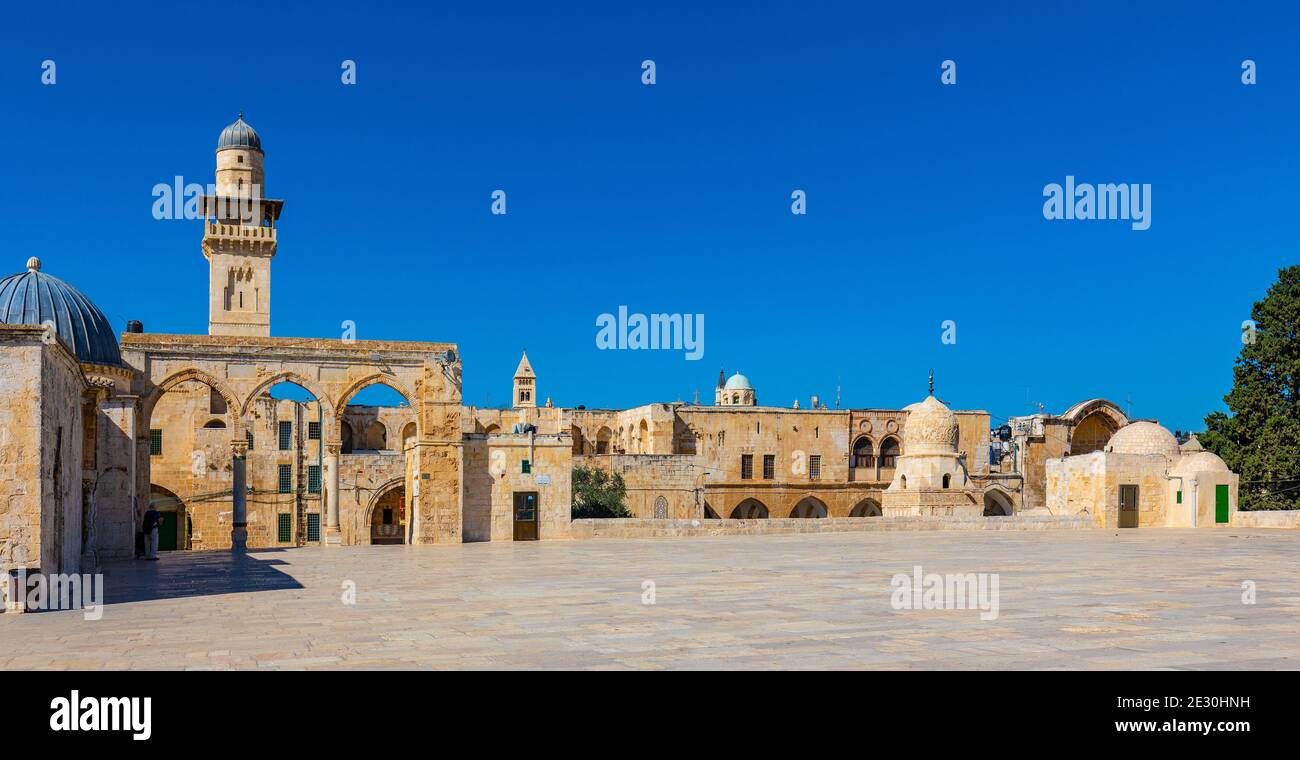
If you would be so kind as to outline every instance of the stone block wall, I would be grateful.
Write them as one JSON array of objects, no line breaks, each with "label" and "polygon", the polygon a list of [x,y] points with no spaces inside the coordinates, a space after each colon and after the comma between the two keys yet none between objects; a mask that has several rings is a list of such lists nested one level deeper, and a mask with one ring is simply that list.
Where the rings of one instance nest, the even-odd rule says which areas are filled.
[{"label": "stone block wall", "polygon": [[83,394],[87,387],[75,358],[61,342],[45,342],[46,331],[40,326],[0,325],[0,569],[36,568],[45,573],[79,572],[82,543]]}]

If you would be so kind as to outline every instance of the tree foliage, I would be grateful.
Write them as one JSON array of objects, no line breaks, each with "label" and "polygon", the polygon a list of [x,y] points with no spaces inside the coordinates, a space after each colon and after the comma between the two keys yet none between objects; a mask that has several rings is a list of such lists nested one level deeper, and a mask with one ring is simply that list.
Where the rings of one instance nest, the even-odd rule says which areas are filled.
[{"label": "tree foliage", "polygon": [[1215,411],[1206,417],[1207,432],[1199,436],[1202,445],[1222,458],[1232,471],[1241,474],[1240,509],[1300,509],[1300,265],[1280,270],[1278,279],[1262,300],[1254,304],[1251,314],[1256,330],[1253,342],[1245,339],[1235,364],[1233,387],[1225,398],[1230,414]]},{"label": "tree foliage", "polygon": [[573,519],[596,518],[625,518],[631,516],[625,504],[626,490],[625,483],[621,475],[617,473],[611,474],[605,470],[598,468],[576,467],[572,473],[572,505],[571,514]]}]

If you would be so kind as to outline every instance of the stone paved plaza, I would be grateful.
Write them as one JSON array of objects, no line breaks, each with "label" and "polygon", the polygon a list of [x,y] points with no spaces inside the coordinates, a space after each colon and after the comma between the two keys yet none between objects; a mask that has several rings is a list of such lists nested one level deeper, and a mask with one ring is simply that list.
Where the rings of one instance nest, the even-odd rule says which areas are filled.
[{"label": "stone paved plaza", "polygon": [[[238,563],[225,552],[171,553],[158,562],[124,562],[107,567],[104,618],[88,622],[79,611],[0,615],[0,667],[7,669],[597,668],[931,668],[992,669],[1209,668],[1293,669],[1300,664],[1300,534],[1292,530],[1190,530],[999,532],[912,532],[302,549],[254,552]],[[895,611],[890,605],[891,577],[918,565],[933,573],[1000,573],[1000,616],[986,623],[976,610]],[[1256,582],[1257,604],[1242,604],[1242,581]],[[645,580],[655,582],[656,605],[642,604]],[[356,582],[356,604],[341,602],[347,580]]]}]

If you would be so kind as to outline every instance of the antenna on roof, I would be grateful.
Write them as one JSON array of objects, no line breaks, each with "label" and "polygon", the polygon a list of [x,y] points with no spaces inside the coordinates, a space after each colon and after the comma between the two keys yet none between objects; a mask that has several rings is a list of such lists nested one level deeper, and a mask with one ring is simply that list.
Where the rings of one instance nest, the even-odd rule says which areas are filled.
[{"label": "antenna on roof", "polygon": [[931,368],[929,374],[929,395],[933,396],[934,388],[934,375],[933,368]]}]

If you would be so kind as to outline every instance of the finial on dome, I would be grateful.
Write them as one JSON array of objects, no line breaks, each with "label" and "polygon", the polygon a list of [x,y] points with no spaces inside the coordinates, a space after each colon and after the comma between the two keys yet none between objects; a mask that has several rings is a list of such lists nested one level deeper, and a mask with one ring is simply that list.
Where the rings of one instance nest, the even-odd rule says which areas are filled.
[{"label": "finial on dome", "polygon": [[26,269],[33,272],[41,270],[41,260],[34,256],[28,259],[26,263]]},{"label": "finial on dome", "polygon": [[933,396],[934,386],[934,375],[932,367],[929,373],[929,395]]},{"label": "finial on dome", "polygon": [[244,116],[244,111],[243,113],[242,108],[238,113],[238,120],[242,120]]}]

